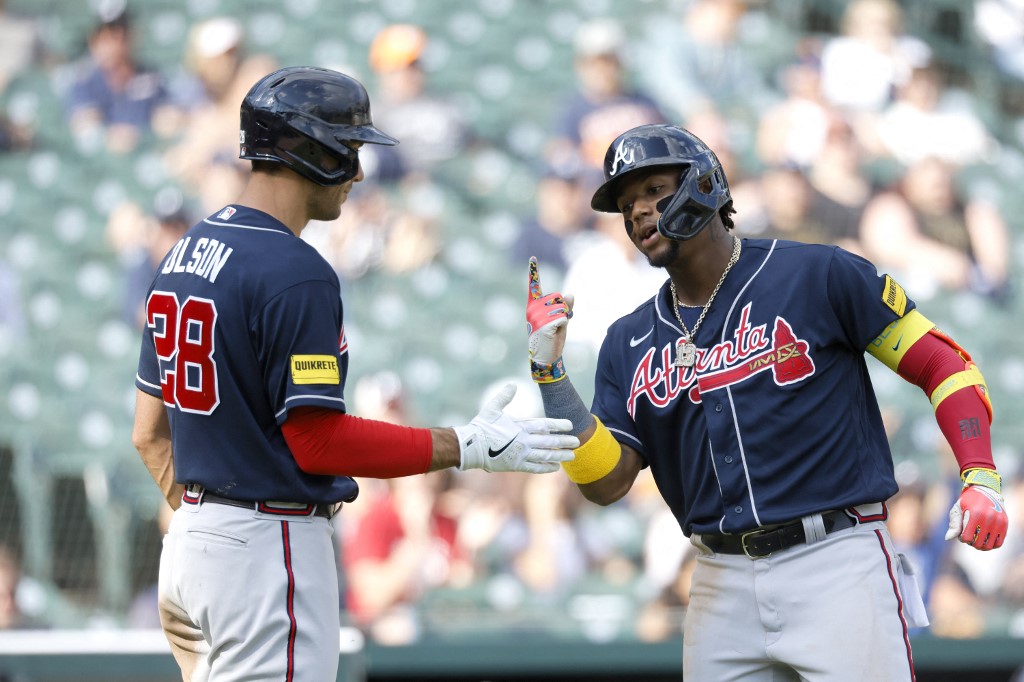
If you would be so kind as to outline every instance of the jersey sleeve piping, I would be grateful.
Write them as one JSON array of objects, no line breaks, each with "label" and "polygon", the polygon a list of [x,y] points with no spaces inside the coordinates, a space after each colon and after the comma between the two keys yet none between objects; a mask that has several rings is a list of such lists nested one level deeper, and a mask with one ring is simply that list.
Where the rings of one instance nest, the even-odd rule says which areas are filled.
[{"label": "jersey sleeve piping", "polygon": [[[307,406],[321,406],[336,410],[340,408],[344,412],[346,408],[345,399],[314,394],[303,394],[289,397],[285,399],[285,407],[276,413],[275,416],[278,420],[285,415],[290,407]],[[289,403],[293,403],[296,401],[303,401],[297,405]]]},{"label": "jersey sleeve piping", "polygon": [[136,374],[136,385],[140,390],[156,397],[162,397],[162,391],[160,385],[155,385],[143,379],[140,375]]}]

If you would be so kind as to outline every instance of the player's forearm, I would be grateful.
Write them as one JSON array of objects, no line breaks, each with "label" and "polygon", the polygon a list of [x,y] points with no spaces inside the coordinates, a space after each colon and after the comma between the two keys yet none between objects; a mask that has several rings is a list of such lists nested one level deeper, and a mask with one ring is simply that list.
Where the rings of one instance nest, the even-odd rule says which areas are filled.
[{"label": "player's forearm", "polygon": [[165,408],[161,399],[137,390],[135,419],[133,427],[132,441],[144,464],[165,498],[174,510],[180,506],[184,486],[175,482],[175,477],[170,429]]},{"label": "player's forearm", "polygon": [[454,430],[450,428],[431,428],[432,452],[429,471],[436,471],[442,469],[459,466],[461,462],[461,452],[459,442]]},{"label": "player's forearm", "polygon": [[936,419],[960,466],[961,472],[974,468],[996,468],[992,459],[990,429],[991,409],[983,377],[966,352],[947,336],[937,331],[932,323],[915,310],[891,325],[869,348],[869,352],[909,382],[919,386],[932,401]]},{"label": "player's forearm", "polygon": [[304,472],[319,475],[360,476],[375,478],[392,478],[423,473],[433,464],[434,437],[431,431],[366,419],[323,408],[301,407],[291,411],[287,420],[282,426],[282,432],[296,462]]}]

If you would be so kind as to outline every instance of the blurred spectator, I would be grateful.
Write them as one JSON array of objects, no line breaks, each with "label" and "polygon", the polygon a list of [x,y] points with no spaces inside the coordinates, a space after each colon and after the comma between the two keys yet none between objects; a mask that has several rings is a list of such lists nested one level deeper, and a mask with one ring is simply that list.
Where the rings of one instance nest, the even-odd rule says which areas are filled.
[{"label": "blurred spectator", "polygon": [[689,602],[690,585],[698,551],[684,536],[677,520],[667,507],[658,511],[649,521],[643,547],[643,574],[646,588],[655,595],[643,605],[637,620],[637,636],[641,641],[655,642],[677,637],[681,634],[684,615]]},{"label": "blurred spectator", "polygon": [[630,85],[624,62],[625,39],[620,25],[613,19],[594,19],[582,25],[575,34],[573,66],[577,91],[558,109],[552,135],[545,145],[545,157],[552,166],[579,166],[599,184],[604,156],[609,144],[622,132],[638,125],[665,122],[665,118],[653,100]]},{"label": "blurred spectator", "polygon": [[126,323],[141,329],[145,322],[144,311],[145,297],[161,262],[177,241],[181,239],[194,222],[184,203],[180,191],[174,190],[158,194],[152,210],[147,213],[134,202],[127,202],[111,212],[107,226],[108,241],[118,253],[124,275],[124,286],[122,294],[122,318]]},{"label": "blurred spectator", "polygon": [[[749,10],[746,0],[694,0],[683,4],[684,12],[681,20],[660,20],[653,25],[649,37],[637,43],[638,73],[643,80],[644,87],[675,122],[680,124],[706,109],[720,110],[735,122],[753,119],[777,98],[764,77],[766,69],[749,46],[742,39],[742,24]],[[773,39],[762,35],[759,42],[770,45]],[[623,126],[620,132],[631,126]]]},{"label": "blurred spectator", "polygon": [[825,100],[821,88],[820,61],[818,42],[804,41],[798,48],[798,59],[779,70],[778,80],[785,99],[770,106],[763,113],[758,124],[756,145],[759,161],[768,166],[792,163],[804,168],[810,166],[824,145],[830,124],[835,116],[832,106]]},{"label": "blurred spectator", "polygon": [[[810,243],[835,244],[856,252],[860,250],[856,224],[830,220],[833,216],[828,209],[833,207],[824,202],[816,202],[817,193],[804,172],[794,165],[785,165],[767,169],[760,178],[761,202],[764,222],[757,236]],[[744,223],[745,230],[751,227],[748,223]]]},{"label": "blurred spectator", "polygon": [[999,146],[972,109],[971,101],[962,92],[959,98],[954,98],[945,90],[942,73],[934,64],[913,68],[907,80],[897,89],[895,100],[884,109],[875,126],[879,155],[892,157],[906,167],[928,156],[935,156],[951,164],[962,165],[992,161]]},{"label": "blurred spectator", "polygon": [[[760,176],[761,202],[764,222],[755,233],[759,236],[774,239],[784,239],[809,243],[833,243],[833,237],[828,227],[810,214],[811,202],[811,187],[805,176],[797,166],[791,164],[773,167],[765,170]],[[753,227],[744,222],[745,231]]]},{"label": "blurred spectator", "polygon": [[141,137],[153,130],[152,124],[162,108],[170,106],[166,85],[160,73],[139,63],[134,56],[133,29],[124,1],[102,3],[97,23],[88,35],[88,54],[79,64],[66,95],[66,108],[71,132],[80,146],[91,150],[101,146],[114,153],[126,153],[136,148]]},{"label": "blurred spectator", "polygon": [[564,275],[569,260],[567,255],[574,251],[574,244],[587,238],[586,233],[593,226],[593,213],[589,207],[589,197],[581,186],[578,168],[549,166],[543,172],[537,182],[534,214],[522,224],[520,232],[511,252],[513,267],[525,266],[531,256],[536,256],[545,266],[545,272],[551,267]]},{"label": "blurred spectator", "polygon": [[887,525],[896,550],[907,557],[911,563],[926,605],[930,600],[932,587],[942,569],[943,563],[950,547],[944,538],[947,527],[948,497],[947,486],[941,483],[933,484],[923,478],[923,473],[916,464],[906,461],[896,466],[896,475],[900,490],[887,502],[888,514]]},{"label": "blurred spectator", "polygon": [[180,139],[166,151],[164,160],[171,175],[199,200],[200,212],[204,215],[215,212],[238,195],[249,172],[249,163],[239,160],[238,135],[240,105],[251,86],[259,79],[277,68],[276,59],[266,54],[249,54],[245,46],[245,32],[237,20],[225,17],[215,17],[194,25],[189,32],[183,59],[188,74],[175,80],[174,99],[185,112]]},{"label": "blurred spectator", "polygon": [[956,186],[953,169],[939,158],[927,157],[910,166],[894,187],[871,200],[865,209],[861,226],[861,239],[879,268],[894,270],[908,288],[916,292],[920,301],[939,288],[954,290],[969,290],[992,297],[995,301],[1005,301],[1009,294],[1010,237],[1007,226],[997,209],[982,199],[961,195]]},{"label": "blurred spectator", "polygon": [[[31,17],[17,16],[9,12],[5,0],[0,0],[0,43],[3,47],[0,51],[0,97],[3,96],[9,84],[41,61],[43,56],[43,48],[37,20]],[[31,146],[34,135],[33,127],[26,122],[15,121],[0,111],[0,153],[7,151],[24,150]]]},{"label": "blurred spectator", "polygon": [[431,262],[440,251],[442,208],[445,202],[453,199],[444,195],[439,187],[429,182],[412,181],[391,187],[375,183],[362,183],[348,198],[345,210],[339,218],[328,223],[312,223],[303,233],[303,238],[312,243],[332,265],[342,279],[351,281],[378,270],[394,274],[411,272]]},{"label": "blurred spectator", "polygon": [[567,295],[579,293],[573,311],[571,343],[589,351],[595,359],[608,329],[615,320],[631,311],[649,298],[651,291],[657,291],[665,280],[665,273],[659,268],[652,267],[633,245],[625,230],[622,215],[602,213],[596,216],[593,230],[581,241],[579,251],[571,255],[562,289]]},{"label": "blurred spectator", "polygon": [[1005,74],[1019,81],[1024,81],[1024,0],[977,0],[973,3],[974,13],[974,25],[981,38],[991,47],[993,60],[998,69]]},{"label": "blurred spectator", "polygon": [[838,115],[833,115],[827,128],[825,136],[806,173],[812,188],[812,198],[811,213],[830,229],[837,244],[854,253],[864,256],[864,248],[860,240],[860,225],[864,209],[876,190],[863,171],[864,149],[849,124]]},{"label": "blurred spectator", "polygon": [[822,87],[826,99],[833,104],[853,112],[878,112],[891,102],[894,90],[906,83],[913,68],[924,65],[931,58],[931,50],[922,40],[904,33],[902,8],[895,0],[852,0],[845,7],[841,23],[841,34],[827,40],[822,51]]},{"label": "blurred spectator", "polygon": [[442,497],[455,481],[452,471],[439,471],[428,474],[388,480],[388,492],[373,501],[344,541],[343,562],[347,584],[346,607],[357,624],[366,627],[375,641],[393,645],[409,643],[419,638],[415,604],[426,590],[447,585],[465,585],[472,576],[472,568],[467,556],[457,543],[458,520],[445,513]]},{"label": "blurred spectator", "polygon": [[[375,125],[401,141],[399,146],[372,150],[376,156],[384,157],[378,163],[393,171],[387,174],[377,173],[380,180],[389,180],[403,169],[412,172],[428,172],[439,163],[458,157],[474,139],[471,128],[456,103],[446,95],[430,91],[422,60],[423,55],[428,46],[428,36],[422,28],[408,24],[393,24],[380,31],[371,43],[368,62],[377,79],[373,114]],[[384,156],[389,152],[398,153],[400,160],[398,166]]]},{"label": "blurred spectator", "polygon": [[6,0],[0,0],[0,44],[3,48],[0,52],[0,94],[3,94],[10,82],[18,76],[40,61],[43,47],[36,18],[15,15],[8,10]]}]

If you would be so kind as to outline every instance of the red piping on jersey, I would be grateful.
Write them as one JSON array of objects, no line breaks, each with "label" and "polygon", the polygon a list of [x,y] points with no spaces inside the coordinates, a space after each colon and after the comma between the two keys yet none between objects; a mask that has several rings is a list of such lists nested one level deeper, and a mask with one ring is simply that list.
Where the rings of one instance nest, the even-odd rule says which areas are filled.
[{"label": "red piping on jersey", "polygon": [[375,420],[364,419],[329,409],[306,406],[290,410],[287,421],[281,427],[287,444],[300,468],[310,474],[392,478],[428,472],[432,459],[432,437],[429,429],[408,427]]},{"label": "red piping on jersey", "polygon": [[874,532],[878,541],[883,554],[886,559],[888,573],[897,602],[897,611],[902,627],[903,638],[905,645],[910,674],[912,682],[916,682],[916,675],[913,660],[908,626],[903,613],[903,600],[899,590],[897,578],[893,571],[892,559],[885,546],[882,534],[880,530],[875,530]]},{"label": "red piping on jersey", "polygon": [[287,649],[287,665],[286,682],[293,682],[294,676],[294,654],[297,626],[294,609],[294,597],[295,583],[291,559],[289,526],[287,521],[281,521],[284,558],[284,563],[288,578],[287,601],[286,607],[290,625]]}]

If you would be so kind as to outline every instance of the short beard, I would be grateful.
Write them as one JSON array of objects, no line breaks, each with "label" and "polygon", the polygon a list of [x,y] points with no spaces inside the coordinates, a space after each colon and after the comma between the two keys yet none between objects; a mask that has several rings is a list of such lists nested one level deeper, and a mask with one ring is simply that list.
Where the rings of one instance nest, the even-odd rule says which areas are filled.
[{"label": "short beard", "polygon": [[669,244],[669,248],[656,257],[649,255],[646,256],[650,266],[657,269],[665,268],[674,263],[677,259],[680,247],[680,241],[665,237]]}]

